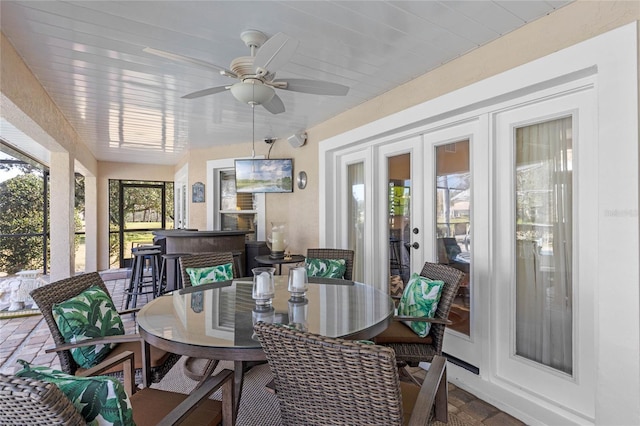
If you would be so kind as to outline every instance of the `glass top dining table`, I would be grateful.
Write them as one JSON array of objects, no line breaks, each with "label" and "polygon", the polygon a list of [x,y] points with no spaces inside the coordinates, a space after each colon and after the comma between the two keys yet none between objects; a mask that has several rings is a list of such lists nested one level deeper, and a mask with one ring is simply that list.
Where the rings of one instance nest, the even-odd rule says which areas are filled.
[{"label": "glass top dining table", "polygon": [[267,360],[253,331],[253,323],[260,321],[286,324],[325,336],[355,339],[370,339],[384,330],[391,323],[395,306],[389,295],[366,284],[351,281],[315,278],[309,278],[308,289],[304,298],[295,297],[287,290],[287,276],[275,276],[275,294],[270,307],[258,306],[252,298],[252,281],[247,278],[186,288],[158,297],[145,305],[137,315],[140,334],[147,343],[170,352],[193,357],[234,361],[236,384],[235,392],[237,408],[242,385],[242,375],[248,361],[262,361]]}]

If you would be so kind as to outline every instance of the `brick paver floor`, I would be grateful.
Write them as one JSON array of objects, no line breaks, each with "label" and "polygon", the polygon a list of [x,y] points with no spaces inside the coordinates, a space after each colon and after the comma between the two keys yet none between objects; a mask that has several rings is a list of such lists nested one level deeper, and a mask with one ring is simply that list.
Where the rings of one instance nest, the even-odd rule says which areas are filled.
[{"label": "brick paver floor", "polygon": [[[28,316],[5,319],[0,319],[0,373],[7,374],[12,374],[21,368],[17,360],[21,359],[34,364],[60,368],[58,357],[56,353],[45,353],[45,349],[55,346],[47,324],[41,314]],[[119,278],[105,281],[117,310],[124,310],[124,289],[128,280],[120,274],[108,273],[104,277],[114,276]],[[135,321],[132,315],[124,315],[122,319],[126,332],[133,332],[135,328]],[[138,307],[142,306],[149,300],[143,295],[138,298]]]}]

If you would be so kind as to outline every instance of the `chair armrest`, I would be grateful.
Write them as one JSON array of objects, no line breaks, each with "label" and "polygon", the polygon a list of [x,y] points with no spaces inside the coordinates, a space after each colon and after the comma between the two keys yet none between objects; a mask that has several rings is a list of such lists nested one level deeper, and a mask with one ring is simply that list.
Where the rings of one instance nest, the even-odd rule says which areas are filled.
[{"label": "chair armrest", "polygon": [[441,324],[450,325],[454,323],[447,319],[434,318],[424,317],[402,316],[393,316],[393,321],[406,321],[427,322],[437,324]]},{"label": "chair armrest", "polygon": [[54,348],[49,348],[44,351],[47,353],[58,352],[75,348],[93,345],[107,344],[112,343],[137,342],[143,341],[142,337],[138,334],[126,334],[124,335],[105,336],[105,337],[89,339],[78,341],[74,343],[67,343],[55,346]]},{"label": "chair armrest", "polygon": [[433,358],[431,364],[421,388],[414,407],[414,410],[408,424],[410,426],[427,425],[430,417],[432,406],[433,408],[435,403],[435,419],[444,423],[448,423],[448,404],[446,366],[446,357],[436,355]]},{"label": "chair armrest", "polygon": [[123,364],[124,382],[125,391],[129,397],[135,392],[135,380],[134,353],[131,351],[125,351],[120,354],[110,357],[93,367],[77,373],[76,376],[85,377],[95,376],[119,364]]},{"label": "chair armrest", "polygon": [[157,426],[173,425],[181,422],[188,417],[188,415],[198,407],[199,403],[221,387],[222,387],[222,408],[223,426],[235,424],[234,412],[233,407],[234,403],[233,398],[233,389],[234,385],[233,376],[233,371],[225,369],[219,373],[206,379],[201,386],[193,391],[186,400],[181,403],[159,422]]}]

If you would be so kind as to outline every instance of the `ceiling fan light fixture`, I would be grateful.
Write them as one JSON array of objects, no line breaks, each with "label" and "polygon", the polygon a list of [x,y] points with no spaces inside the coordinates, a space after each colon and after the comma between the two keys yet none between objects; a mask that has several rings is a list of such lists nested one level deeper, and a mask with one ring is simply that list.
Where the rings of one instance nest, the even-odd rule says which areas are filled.
[{"label": "ceiling fan light fixture", "polygon": [[232,85],[230,90],[233,96],[240,101],[252,105],[260,105],[269,102],[274,97],[275,93],[274,89],[259,82],[250,82],[244,81]]}]

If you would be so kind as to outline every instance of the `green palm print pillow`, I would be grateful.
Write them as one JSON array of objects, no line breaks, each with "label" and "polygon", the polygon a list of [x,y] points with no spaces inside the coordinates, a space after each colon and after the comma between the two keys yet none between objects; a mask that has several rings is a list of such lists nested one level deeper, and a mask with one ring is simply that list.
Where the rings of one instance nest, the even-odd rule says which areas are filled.
[{"label": "green palm print pillow", "polygon": [[89,426],[116,425],[124,426],[134,425],[131,404],[122,384],[117,379],[105,376],[83,377],[72,376],[48,367],[34,366],[23,360],[17,360],[23,365],[23,369],[17,372],[15,376],[31,378],[56,385],[71,401],[78,411],[84,418]]},{"label": "green palm print pillow", "polygon": [[[52,308],[53,317],[66,343],[72,343],[93,338],[124,334],[124,327],[121,319],[109,295],[99,287],[95,286],[87,289],[78,295],[58,304],[54,304]],[[84,368],[91,368],[103,360],[117,344],[103,344],[101,345],[94,345],[71,349],[71,354],[78,365]]]},{"label": "green palm print pillow", "polygon": [[186,270],[193,286],[216,282],[231,280],[233,279],[233,266],[231,262],[226,264],[209,267],[195,268],[186,268]]},{"label": "green palm print pillow", "polygon": [[311,277],[317,277],[330,278],[343,279],[346,268],[346,261],[343,259],[328,259],[306,258],[305,262],[305,266],[307,270],[307,275]]},{"label": "green palm print pillow", "polygon": [[[413,272],[398,305],[398,315],[404,316],[423,317],[433,318],[435,314],[441,295],[444,285],[444,281],[432,280]],[[426,337],[429,332],[431,327],[431,323],[427,322],[407,321],[406,324],[417,334],[421,337]]]}]

